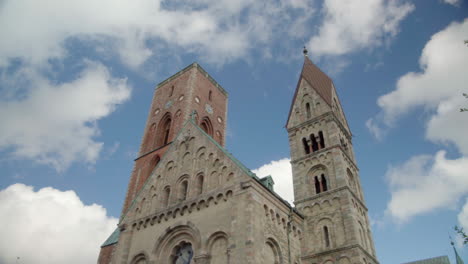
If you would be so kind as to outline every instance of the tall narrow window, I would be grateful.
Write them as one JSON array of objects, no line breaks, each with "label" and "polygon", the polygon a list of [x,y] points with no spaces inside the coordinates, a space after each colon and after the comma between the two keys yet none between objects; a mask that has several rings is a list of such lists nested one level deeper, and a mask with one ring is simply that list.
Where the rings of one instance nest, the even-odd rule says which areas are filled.
[{"label": "tall narrow window", "polygon": [[314,152],[318,150],[319,148],[319,146],[317,142],[317,139],[314,134],[311,134],[312,150]]},{"label": "tall narrow window", "polygon": [[169,204],[170,191],[170,187],[168,185],[164,190],[164,196],[163,194],[162,204],[164,208],[168,206]]},{"label": "tall narrow window", "polygon": [[158,127],[157,134],[157,138],[156,143],[157,141],[156,147],[159,147],[168,144],[170,140],[171,129],[172,119],[170,113],[166,113],[161,120]]},{"label": "tall narrow window", "polygon": [[306,103],[306,110],[307,118],[309,119],[311,117],[311,113],[310,104],[308,103]]},{"label": "tall narrow window", "polygon": [[180,196],[179,196],[180,201],[182,201],[186,200],[187,196],[188,187],[188,183],[185,179],[183,182],[181,182],[180,188],[179,193],[180,191]]},{"label": "tall narrow window", "polygon": [[174,86],[172,86],[170,92],[169,96],[170,98],[173,94],[174,90]]},{"label": "tall narrow window", "polygon": [[210,89],[209,94],[208,98],[210,102],[212,99],[212,92]]},{"label": "tall narrow window", "polygon": [[306,138],[303,138],[302,140],[305,152],[305,154],[309,154],[310,153],[310,149]]},{"label": "tall narrow window", "polygon": [[314,178],[315,186],[316,194],[319,194],[321,192],[319,178],[318,180],[318,176],[315,176]]},{"label": "tall narrow window", "polygon": [[325,177],[324,174],[321,174],[321,187],[322,191],[327,191],[327,182]]},{"label": "tall narrow window", "polygon": [[325,148],[325,143],[323,133],[322,131],[319,131],[320,147],[321,148]]},{"label": "tall narrow window", "polygon": [[200,175],[197,180],[197,193],[198,195],[202,194],[203,190],[203,185],[204,179],[203,175]]},{"label": "tall narrow window", "polygon": [[164,134],[164,138],[163,145],[166,145],[167,144],[169,140],[170,126],[167,126],[165,129]]},{"label": "tall narrow window", "polygon": [[330,247],[330,242],[329,231],[327,226],[324,226],[323,229],[324,233],[324,237],[325,245],[326,247]]},{"label": "tall narrow window", "polygon": [[213,136],[213,127],[211,122],[209,118],[208,117],[204,117],[201,122],[200,124],[200,128],[208,134],[208,135]]}]

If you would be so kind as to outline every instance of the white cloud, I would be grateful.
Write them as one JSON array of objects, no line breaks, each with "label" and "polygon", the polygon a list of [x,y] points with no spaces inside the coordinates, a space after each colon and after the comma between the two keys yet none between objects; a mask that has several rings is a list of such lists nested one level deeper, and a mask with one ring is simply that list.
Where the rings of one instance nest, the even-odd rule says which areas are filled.
[{"label": "white cloud", "polygon": [[129,98],[131,90],[124,79],[113,78],[103,65],[86,61],[85,68],[75,80],[63,83],[53,83],[31,69],[23,69],[21,73],[8,79],[12,89],[21,92],[23,96],[11,96],[4,94],[0,94],[0,120],[2,120],[2,128],[0,132],[0,149],[6,150],[12,158],[29,159],[52,166],[58,171],[65,170],[73,161],[81,161],[92,164],[96,161],[103,144],[93,139],[100,133],[96,121],[112,113],[116,106]]},{"label": "white cloud", "polygon": [[458,6],[460,4],[460,0],[443,0],[445,3],[450,4],[456,6]]},{"label": "white cloud", "polygon": [[62,191],[49,187],[34,191],[33,187],[20,184],[14,184],[5,189],[0,191],[0,217],[2,221],[0,228],[0,233],[2,237],[0,241],[0,262],[7,264],[16,263],[16,258],[20,257],[21,263],[54,264],[68,263],[72,264],[95,263],[98,257],[100,246],[116,227],[117,219],[106,216],[106,210],[98,204],[85,205],[73,191]]},{"label": "white cloud", "polygon": [[[138,1],[124,0],[106,0],[98,1],[88,0],[74,1],[48,0],[39,2],[32,0],[21,1],[4,0],[0,9],[0,35],[2,39],[0,46],[0,65],[5,65],[10,59],[19,57],[34,64],[46,62],[50,58],[61,58],[69,52],[63,45],[68,39],[73,38],[115,49],[125,63],[135,68],[152,55],[169,50],[159,50],[157,45],[150,44],[151,41],[163,42],[171,46],[183,48],[185,52],[195,52],[210,62],[221,63],[243,57],[260,44],[269,44],[272,39],[286,36],[298,38],[304,37],[305,32],[290,31],[290,25],[303,30],[308,19],[314,14],[311,0],[301,0],[289,1],[283,0],[263,2],[249,0],[235,1],[226,0],[176,1],[166,1],[142,0]],[[301,17],[300,21],[295,17]]]},{"label": "white cloud", "polygon": [[414,156],[403,164],[389,169],[387,175],[391,188],[392,197],[387,206],[387,212],[399,221],[405,221],[416,215],[447,207],[455,208],[457,203],[461,197],[468,194],[468,179],[465,174],[468,169],[468,138],[465,133],[468,129],[467,115],[458,111],[466,103],[466,99],[461,94],[466,91],[468,60],[468,55],[462,39],[468,32],[468,19],[461,22],[454,22],[441,31],[433,35],[426,44],[419,60],[421,71],[408,73],[399,78],[395,90],[380,97],[377,102],[382,111],[376,117],[369,119],[367,126],[371,133],[378,138],[386,132],[386,128],[395,126],[398,119],[414,110],[424,111],[428,116],[425,137],[432,142],[453,145],[460,151],[461,155],[458,159],[447,159],[443,150],[433,156],[429,155]]},{"label": "white cloud", "polygon": [[459,199],[468,193],[468,177],[466,177],[466,171],[468,171],[468,158],[464,157],[452,160],[445,157],[446,153],[440,150],[434,157],[427,155],[415,156],[401,165],[389,168],[386,177],[391,187],[391,194],[392,196],[387,208],[387,212],[399,222],[404,222],[410,219],[411,217],[438,209],[450,207],[454,208]]},{"label": "white cloud", "polygon": [[421,72],[410,72],[406,74],[399,79],[395,90],[385,95],[381,96],[378,100],[378,104],[382,109],[385,123],[391,125],[399,117],[418,107],[424,107],[428,109],[435,109],[439,107],[444,107],[440,111],[445,113],[448,108],[455,110],[453,114],[459,110],[451,106],[461,101],[453,98],[462,97],[462,93],[466,90],[466,83],[468,83],[468,76],[465,71],[468,67],[468,54],[463,41],[468,31],[468,18],[462,22],[455,22],[449,25],[448,27],[432,36],[430,41],[424,47],[420,60],[420,64]]},{"label": "white cloud", "polygon": [[395,36],[399,30],[399,23],[414,9],[414,5],[407,3],[400,3],[400,1],[374,0],[325,0],[323,6],[324,20],[319,29],[318,35],[313,36],[308,43],[312,54],[319,56],[326,55],[341,55],[366,48],[372,48],[380,45]]},{"label": "white cloud", "polygon": [[367,120],[365,124],[368,129],[374,137],[378,140],[382,140],[384,132],[379,125],[375,124],[375,122],[373,118],[371,118]]},{"label": "white cloud", "polygon": [[254,173],[261,178],[266,176],[271,175],[275,183],[274,188],[275,192],[277,193],[284,199],[293,205],[294,198],[293,187],[292,174],[292,170],[289,158],[285,158],[276,161],[272,161],[252,171]]}]

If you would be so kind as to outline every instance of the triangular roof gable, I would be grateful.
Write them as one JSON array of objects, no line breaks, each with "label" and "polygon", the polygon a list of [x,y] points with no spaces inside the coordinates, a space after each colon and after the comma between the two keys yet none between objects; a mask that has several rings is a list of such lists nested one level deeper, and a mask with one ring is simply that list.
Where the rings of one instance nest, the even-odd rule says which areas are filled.
[{"label": "triangular roof gable", "polygon": [[301,80],[305,80],[319,95],[331,108],[332,104],[332,95],[333,83],[331,79],[323,72],[306,56],[304,59],[304,63],[296,88],[291,104],[286,124],[286,128],[288,126],[289,122],[296,99],[300,86]]},{"label": "triangular roof gable", "polygon": [[178,144],[174,144],[182,135],[184,131],[188,129],[189,127],[193,127],[199,131],[205,136],[219,149],[242,171],[247,175],[259,181],[260,181],[257,175],[252,172],[244,165],[231,154],[210,136],[197,125],[196,125],[192,119],[188,119],[184,124],[182,128],[172,142],[169,148],[161,158],[160,162],[156,166],[153,170],[148,178],[135,196],[130,205],[125,212],[121,217],[119,222],[122,222],[127,214],[133,209],[139,197],[143,192],[146,188],[147,184],[151,181],[154,176],[153,172],[159,168],[163,164],[165,164],[165,160],[168,155],[173,149]]}]

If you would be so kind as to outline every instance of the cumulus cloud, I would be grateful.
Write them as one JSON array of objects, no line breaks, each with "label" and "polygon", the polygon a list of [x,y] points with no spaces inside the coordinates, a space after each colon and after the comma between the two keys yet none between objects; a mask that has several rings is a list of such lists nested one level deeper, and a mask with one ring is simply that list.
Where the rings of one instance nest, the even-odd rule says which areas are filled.
[{"label": "cumulus cloud", "polygon": [[289,158],[285,158],[276,161],[272,161],[252,171],[261,178],[266,176],[271,175],[275,183],[274,186],[274,190],[284,199],[292,204],[294,200],[293,186],[292,175],[292,170]]},{"label": "cumulus cloud", "polygon": [[429,155],[415,156],[401,165],[389,168],[386,177],[390,184],[392,196],[387,208],[387,212],[399,222],[404,222],[416,215],[428,212],[437,209],[450,207],[454,208],[457,202],[464,196],[468,194],[468,177],[465,176],[468,169],[468,157],[463,157],[456,159],[447,159],[445,151],[439,151],[434,157]]},{"label": "cumulus cloud", "polygon": [[388,94],[381,96],[378,100],[378,104],[382,109],[385,123],[390,125],[398,118],[404,114],[418,107],[423,107],[431,109],[437,108],[441,105],[440,112],[444,113],[449,109],[458,109],[452,107],[458,105],[461,101],[453,98],[461,97],[466,88],[465,84],[468,83],[468,77],[465,70],[468,66],[468,54],[463,41],[468,31],[468,18],[463,21],[451,23],[448,27],[432,36],[430,41],[425,46],[419,61],[421,72],[410,72],[399,78],[396,89]]},{"label": "cumulus cloud", "polygon": [[468,194],[468,180],[466,173],[468,166],[468,139],[465,134],[468,129],[467,115],[458,111],[467,102],[461,93],[466,92],[468,57],[463,41],[464,36],[468,33],[468,18],[460,22],[454,22],[441,31],[433,35],[424,48],[419,61],[421,72],[410,72],[400,77],[397,82],[396,89],[380,97],[377,102],[382,111],[375,117],[370,119],[367,124],[371,133],[378,138],[390,127],[395,126],[398,119],[411,111],[424,111],[428,115],[425,134],[426,138],[433,143],[456,146],[462,156],[455,159],[446,158],[445,151],[440,151],[434,155],[425,155],[415,156],[402,164],[391,168],[387,172],[387,176],[391,189],[392,197],[387,206],[387,212],[400,221],[405,221],[416,215],[428,212],[445,207],[455,208],[457,203],[461,197]]},{"label": "cumulus cloud", "polygon": [[98,204],[86,205],[79,198],[74,191],[62,191],[49,187],[34,191],[33,187],[20,184],[14,184],[5,189],[0,191],[0,216],[2,223],[0,230],[2,237],[0,241],[0,262],[7,264],[16,263],[16,258],[20,257],[21,263],[46,263],[50,264],[69,263],[74,264],[93,263],[97,261],[100,246],[116,227],[117,219],[106,216],[106,210]]},{"label": "cumulus cloud", "polygon": [[2,128],[0,132],[0,150],[5,150],[12,158],[29,159],[52,166],[59,171],[66,169],[72,162],[77,161],[93,164],[99,156],[103,143],[97,142],[94,138],[100,133],[96,121],[112,113],[116,106],[129,98],[131,90],[125,79],[113,78],[107,69],[101,64],[88,61],[80,75],[72,81],[60,83],[50,81],[33,69],[23,70],[14,77],[10,77],[8,84],[12,86],[12,90],[21,91],[21,96],[0,93],[0,120],[2,120]]},{"label": "cumulus cloud", "polygon": [[66,5],[61,0],[49,0],[38,2],[33,0],[21,1],[7,0],[2,2],[0,10],[0,34],[2,38],[0,45],[0,65],[7,63],[9,59],[20,58],[35,63],[41,63],[51,58],[61,58],[69,52],[64,45],[67,40],[73,38],[112,48],[120,55],[122,61],[133,67],[138,66],[155,53],[163,52],[153,45],[155,41],[183,48],[188,52],[195,52],[211,62],[221,63],[245,56],[252,49],[281,36],[304,37],[304,31],[289,31],[291,26],[304,30],[306,21],[314,14],[311,0],[299,0],[291,1],[281,0],[265,2],[247,0],[237,1],[223,0],[213,1],[209,0],[189,1],[120,0],[116,1],[110,0],[94,1],[90,0],[68,1]]},{"label": "cumulus cloud", "polygon": [[323,6],[323,11],[324,19],[319,28],[318,34],[314,36],[309,40],[308,45],[310,47],[312,54],[319,56],[326,55],[341,55],[366,48],[372,48],[380,45],[395,36],[399,30],[399,24],[408,14],[414,10],[414,5],[408,3],[397,1],[377,0],[325,0]]}]

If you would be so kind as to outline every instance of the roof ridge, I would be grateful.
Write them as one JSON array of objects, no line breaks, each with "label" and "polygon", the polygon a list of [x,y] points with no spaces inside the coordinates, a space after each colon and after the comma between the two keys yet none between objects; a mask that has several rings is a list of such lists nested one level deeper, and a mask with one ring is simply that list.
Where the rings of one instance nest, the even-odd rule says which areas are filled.
[{"label": "roof ridge", "polygon": [[176,78],[189,70],[194,67],[198,69],[200,72],[204,74],[207,79],[225,95],[228,96],[228,92],[207,72],[199,63],[195,62],[193,62],[181,70],[180,70],[174,74],[157,84],[155,89],[157,89],[168,82],[175,79]]}]

